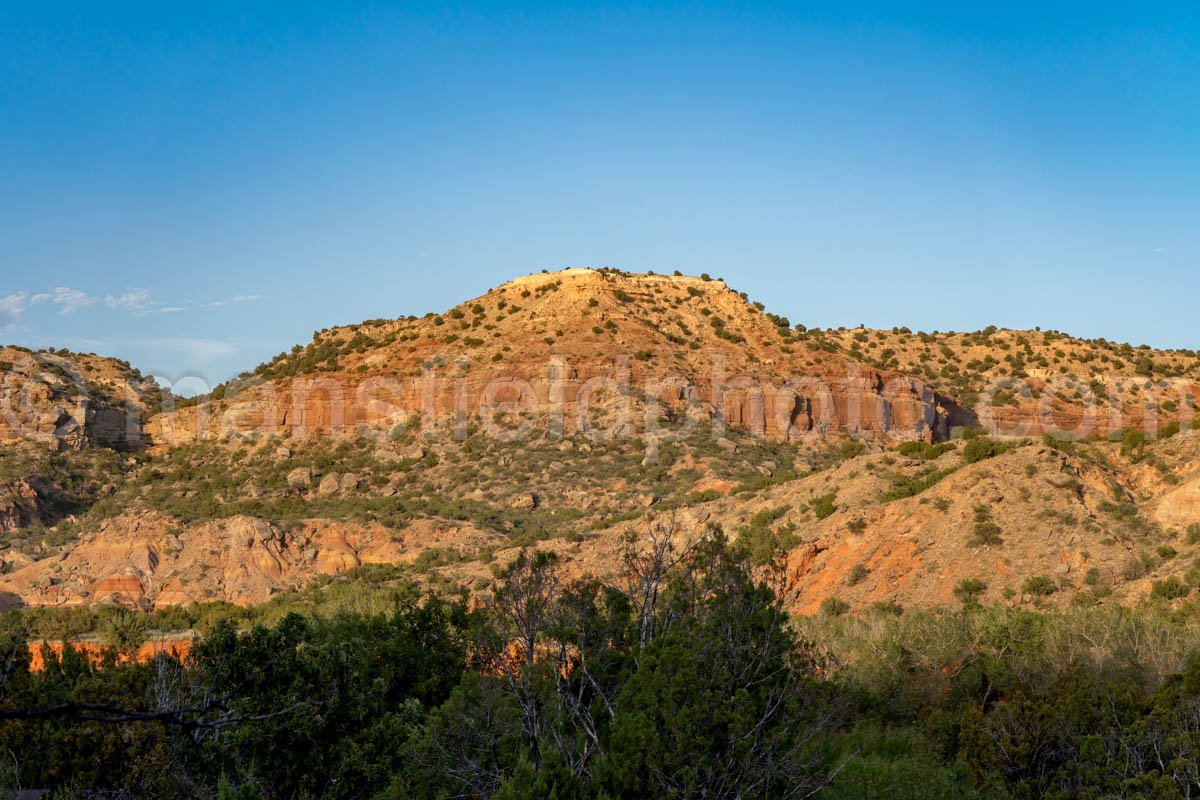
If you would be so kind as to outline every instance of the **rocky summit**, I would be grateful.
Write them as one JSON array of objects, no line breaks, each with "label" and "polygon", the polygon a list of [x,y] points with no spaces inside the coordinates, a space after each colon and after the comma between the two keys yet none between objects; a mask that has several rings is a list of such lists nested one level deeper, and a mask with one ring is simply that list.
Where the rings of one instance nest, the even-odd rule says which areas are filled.
[{"label": "rocky summit", "polygon": [[1193,553],[1200,542],[1200,435],[1193,424],[1200,356],[1040,331],[913,332],[909,328],[816,330],[773,312],[715,278],[572,269],[520,277],[444,312],[333,328],[198,398],[176,398],[124,362],[65,351],[0,350],[4,376],[0,430],[0,600],[6,607],[111,604],[150,609],[210,602],[257,605],[282,592],[384,568],[434,589],[489,593],[502,567],[531,545],[556,552],[575,574],[614,574],[630,538],[662,525],[690,536],[718,527],[759,564],[785,564],[790,604],[805,614],[823,608],[926,607],[980,600],[1016,606],[1132,604],[1149,594],[1183,599],[1200,584]]}]

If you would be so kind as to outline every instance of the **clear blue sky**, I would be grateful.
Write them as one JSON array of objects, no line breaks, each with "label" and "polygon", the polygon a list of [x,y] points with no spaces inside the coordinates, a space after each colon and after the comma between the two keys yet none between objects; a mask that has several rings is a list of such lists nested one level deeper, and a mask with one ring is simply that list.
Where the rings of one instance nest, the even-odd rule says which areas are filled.
[{"label": "clear blue sky", "polygon": [[1187,3],[821,3],[672,5],[251,3],[12,3],[0,4],[0,339],[31,345],[60,345],[118,355],[171,380],[190,372],[221,380],[333,324],[440,310],[519,274],[567,265],[716,274],[798,323],[942,329],[1038,326],[1163,346],[1200,347],[1196,326],[1200,256],[1200,4]]}]

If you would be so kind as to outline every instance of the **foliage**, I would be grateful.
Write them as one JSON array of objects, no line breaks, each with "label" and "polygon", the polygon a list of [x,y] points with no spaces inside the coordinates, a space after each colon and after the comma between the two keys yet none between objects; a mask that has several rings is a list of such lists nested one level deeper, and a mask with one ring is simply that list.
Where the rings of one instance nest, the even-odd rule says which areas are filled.
[{"label": "foliage", "polygon": [[[493,598],[475,607],[406,592],[383,611],[297,615],[295,596],[266,624],[267,611],[251,610],[214,621],[187,661],[121,662],[112,647],[94,664],[70,649],[34,674],[17,643],[28,636],[29,613],[0,616],[0,651],[10,654],[0,714],[83,701],[139,714],[188,707],[179,721],[96,721],[65,713],[0,721],[0,745],[11,763],[0,778],[69,795],[96,789],[127,796],[324,797],[700,797],[950,798],[1189,797],[1198,788],[1200,681],[1200,604],[1115,606],[1048,612],[978,606],[985,582],[967,578],[956,587],[964,610],[904,611],[891,604],[856,614],[832,596],[812,618],[789,618],[772,587],[781,573],[771,563],[758,567],[714,529],[687,547],[667,536],[629,542],[626,574],[609,585],[586,577],[568,583],[556,556],[531,550],[509,565]],[[114,630],[140,627],[115,609],[102,614]],[[1042,575],[1023,588],[1037,595],[1057,587]],[[221,698],[217,717],[194,709],[205,697]],[[786,512],[766,507],[757,525],[777,523]]]},{"label": "foliage", "polygon": [[815,498],[810,502],[809,507],[818,520],[822,520],[827,518],[837,511],[835,503],[838,491],[834,490],[833,491]]},{"label": "foliage", "polygon": [[963,458],[966,463],[974,463],[998,455],[1002,450],[1002,446],[992,438],[984,436],[977,436],[968,440],[963,449]]}]

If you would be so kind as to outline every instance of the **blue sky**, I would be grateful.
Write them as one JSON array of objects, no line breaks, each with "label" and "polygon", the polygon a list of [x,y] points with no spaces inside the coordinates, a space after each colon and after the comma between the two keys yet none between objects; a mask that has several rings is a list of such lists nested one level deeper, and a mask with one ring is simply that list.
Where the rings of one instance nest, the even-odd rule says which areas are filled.
[{"label": "blue sky", "polygon": [[191,374],[215,383],[331,325],[440,310],[519,274],[571,265],[715,274],[798,323],[942,329],[1039,326],[1162,346],[1200,347],[1195,326],[1200,250],[1200,7],[1195,3],[1091,4],[533,4],[203,3],[14,3],[0,2],[0,339],[115,354],[173,382]]}]

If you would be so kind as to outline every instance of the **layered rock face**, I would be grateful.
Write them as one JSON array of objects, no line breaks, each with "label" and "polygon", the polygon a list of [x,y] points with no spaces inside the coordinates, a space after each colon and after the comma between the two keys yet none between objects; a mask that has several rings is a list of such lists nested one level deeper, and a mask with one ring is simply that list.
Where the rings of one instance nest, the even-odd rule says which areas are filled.
[{"label": "layered rock face", "polygon": [[316,520],[285,528],[259,518],[238,516],[182,527],[174,519],[152,512],[130,512],[106,521],[59,557],[32,562],[0,578],[0,606],[66,606],[90,604],[117,604],[131,607],[150,608],[217,600],[243,605],[262,603],[283,589],[300,587],[321,575],[336,575],[364,564],[409,562],[427,548],[451,542],[477,548],[503,539],[467,524],[418,520],[399,532],[377,525]]},{"label": "layered rock face", "polygon": [[120,362],[96,356],[25,351],[14,348],[0,348],[0,442],[23,440],[39,442],[57,450],[76,449],[90,445],[126,450],[141,448],[146,443],[142,433],[142,423],[152,407],[147,398],[158,389],[153,380],[143,377]]},{"label": "layered rock face", "polygon": [[8,533],[40,520],[42,513],[42,502],[39,494],[29,481],[21,479],[0,487],[0,533]]},{"label": "layered rock face", "polygon": [[[956,406],[920,380],[865,366],[804,341],[780,318],[768,316],[721,282],[680,276],[631,275],[593,270],[568,270],[515,280],[442,315],[326,331],[301,353],[281,357],[260,371],[258,378],[227,390],[222,400],[158,417],[147,430],[155,444],[168,445],[201,437],[241,433],[315,432],[369,426],[384,428],[419,420],[425,425],[524,416],[569,431],[646,435],[689,418],[743,426],[760,435],[789,440],[835,431],[941,441],[962,416]],[[609,419],[608,427],[592,423],[595,414]]]},{"label": "layered rock face", "polygon": [[[197,406],[152,419],[145,432],[153,444],[170,446],[200,438],[240,434],[264,434],[351,431],[364,427],[382,430],[419,421],[446,432],[465,419],[491,421],[522,412],[541,425],[557,424],[567,433],[592,432],[598,436],[639,434],[676,426],[686,419],[741,426],[758,435],[792,441],[836,431],[865,435],[942,441],[966,418],[954,402],[919,381],[872,371],[861,377],[831,378],[828,383],[808,380],[776,384],[767,376],[760,380],[741,378],[742,386],[715,386],[706,379],[675,381],[659,396],[628,393],[624,404],[613,397],[597,397],[592,386],[621,380],[620,369],[593,369],[584,375],[570,367],[567,379],[535,374],[482,375],[443,379],[435,376],[392,384],[385,392],[350,376],[249,388],[235,398],[214,406]],[[612,425],[595,425],[587,417],[594,410],[614,419]]]},{"label": "layered rock face", "polygon": [[1060,438],[1110,437],[1134,427],[1150,435],[1175,423],[1186,430],[1196,419],[1200,400],[1200,353],[1187,349],[1160,350],[1097,339],[1081,339],[1056,331],[991,329],[970,332],[913,332],[905,327],[888,330],[840,329],[823,332],[825,343],[875,366],[886,365],[900,372],[915,375],[973,409],[969,424],[1005,435],[1034,437],[1050,434]]}]

